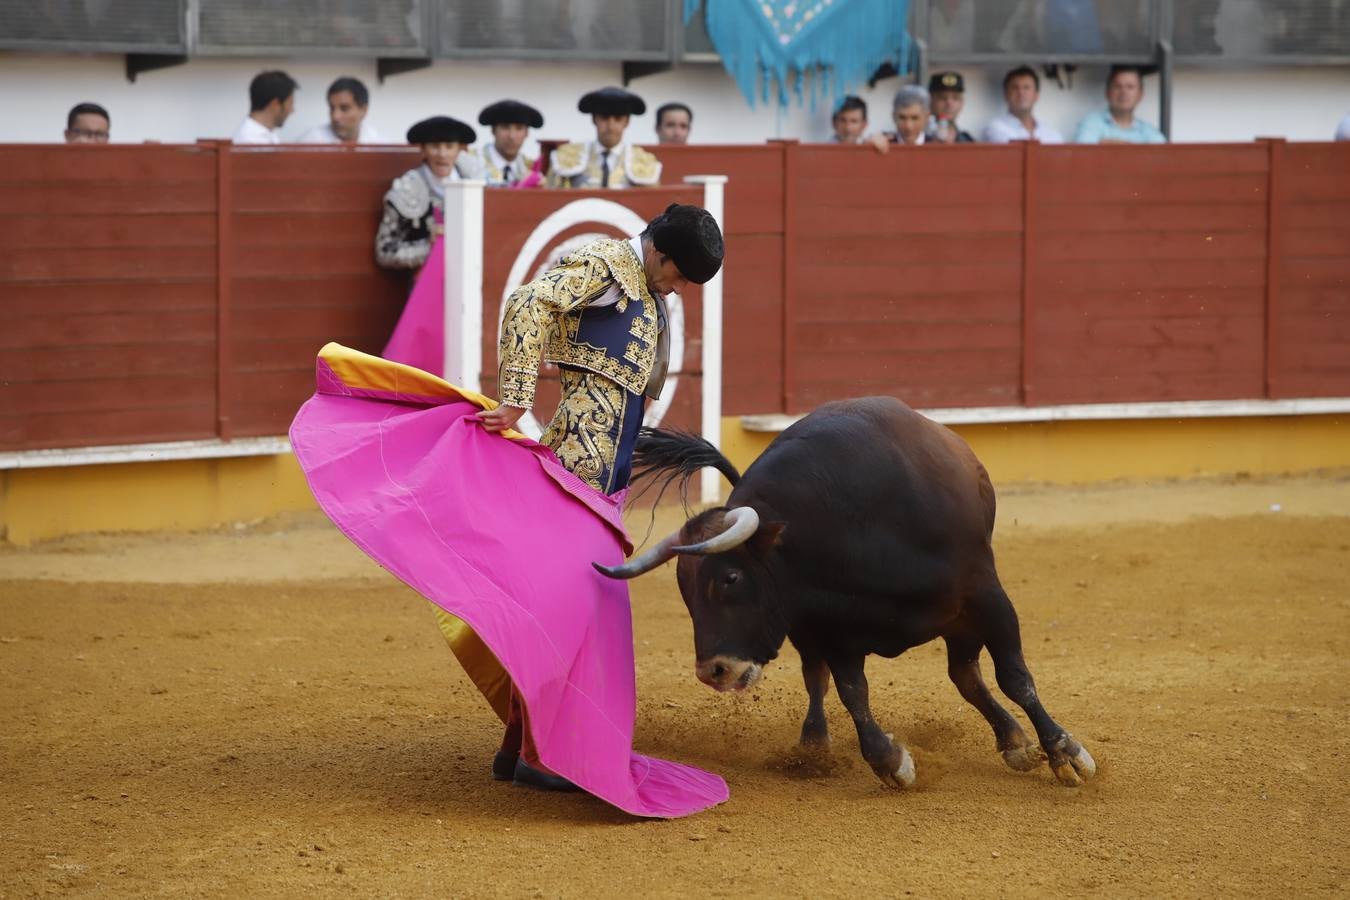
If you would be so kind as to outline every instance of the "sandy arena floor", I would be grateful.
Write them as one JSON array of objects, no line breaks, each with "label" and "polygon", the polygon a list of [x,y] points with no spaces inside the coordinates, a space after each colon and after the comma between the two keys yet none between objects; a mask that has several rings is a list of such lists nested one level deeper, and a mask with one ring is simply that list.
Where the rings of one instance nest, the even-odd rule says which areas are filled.
[{"label": "sandy arena floor", "polygon": [[[1028,659],[1050,711],[1095,753],[1100,775],[1082,790],[1057,787],[1047,769],[1019,775],[1002,766],[986,724],[949,683],[938,644],[869,664],[875,714],[914,750],[921,782],[909,794],[885,790],[858,756],[855,733],[836,698],[829,703],[835,750],[829,766],[804,766],[791,753],[806,700],[790,647],[749,696],[718,696],[693,680],[691,629],[668,567],[635,582],[633,601],[638,647],[639,749],[717,770],[731,785],[731,802],[703,815],[671,822],[635,820],[586,795],[551,795],[491,782],[486,772],[500,729],[441,641],[426,603],[379,570],[315,515],[197,535],[95,536],[0,552],[0,895],[554,897],[635,896],[1343,896],[1350,887],[1350,477],[1004,492],[998,546],[1001,571],[1020,613]],[[679,521],[663,511],[658,532]]]}]

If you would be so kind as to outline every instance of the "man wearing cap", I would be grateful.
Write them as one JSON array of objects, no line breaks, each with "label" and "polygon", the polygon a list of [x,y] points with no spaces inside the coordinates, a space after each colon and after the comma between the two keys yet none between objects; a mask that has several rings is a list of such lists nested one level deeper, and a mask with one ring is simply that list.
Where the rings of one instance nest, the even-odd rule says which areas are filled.
[{"label": "man wearing cap", "polygon": [[645,102],[637,95],[617,87],[608,87],[583,95],[578,106],[579,111],[591,115],[596,131],[596,140],[587,143],[575,142],[559,146],[550,157],[549,187],[620,188],[657,185],[660,181],[661,164],[654,155],[640,147],[624,143],[624,133],[632,116],[645,113]]},{"label": "man wearing cap", "polygon": [[[556,363],[561,372],[562,399],[540,442],[552,449],[564,467],[597,491],[613,496],[628,487],[633,452],[647,399],[659,398],[669,362],[669,338],[664,297],[691,282],[706,283],[721,269],[725,249],[720,228],[709,212],[697,206],[671,204],[634,239],[595,241],[563,257],[557,267],[515,290],[504,304],[498,390],[502,406],[477,414],[484,428],[495,433],[511,428],[533,406],[541,361]],[[572,784],[541,767],[526,728],[522,728],[523,705],[512,699],[513,718],[493,765],[494,778],[559,790],[572,790]]]},{"label": "man wearing cap", "polygon": [[493,141],[472,153],[481,161],[488,186],[511,186],[526,178],[536,161],[521,151],[530,128],[541,128],[545,121],[537,109],[518,101],[507,99],[491,104],[480,111],[479,124],[491,127]]},{"label": "man wearing cap", "polygon": [[964,104],[964,81],[961,73],[949,71],[934,74],[930,79],[928,91],[931,97],[931,114],[926,135],[926,142],[947,143],[967,143],[975,140],[971,134],[958,126],[957,119]]},{"label": "man wearing cap", "polygon": [[437,116],[417,122],[407,132],[407,142],[420,146],[423,163],[394,180],[384,199],[384,208],[375,243],[376,260],[380,266],[397,269],[418,269],[426,262],[435,236],[440,233],[445,179],[457,180],[481,176],[481,164],[477,158],[463,151],[476,140],[476,132],[465,123],[447,116]]}]

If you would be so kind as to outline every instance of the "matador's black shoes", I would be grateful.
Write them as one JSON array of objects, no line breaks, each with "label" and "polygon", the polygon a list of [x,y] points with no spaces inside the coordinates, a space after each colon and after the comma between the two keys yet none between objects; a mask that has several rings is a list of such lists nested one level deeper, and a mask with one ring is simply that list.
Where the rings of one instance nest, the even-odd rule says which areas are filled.
[{"label": "matador's black shoes", "polygon": [[494,757],[492,765],[492,779],[499,781],[510,781],[515,785],[562,792],[575,792],[580,790],[574,783],[562,777],[531,766],[518,754],[507,751],[498,751]]},{"label": "matador's black shoes", "polygon": [[513,781],[518,753],[500,750],[495,754],[492,764],[492,778],[497,781]]}]

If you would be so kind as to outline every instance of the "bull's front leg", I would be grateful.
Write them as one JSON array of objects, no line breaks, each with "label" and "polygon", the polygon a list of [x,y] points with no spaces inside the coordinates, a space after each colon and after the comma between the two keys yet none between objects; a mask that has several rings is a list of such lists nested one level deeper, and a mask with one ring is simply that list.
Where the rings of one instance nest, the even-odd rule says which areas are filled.
[{"label": "bull's front leg", "polygon": [[904,746],[893,741],[891,736],[884,733],[871,714],[868,693],[868,686],[864,671],[865,656],[844,659],[830,658],[829,665],[839,696],[854,722],[858,733],[862,755],[885,785],[899,789],[910,787],[915,783],[915,769],[912,756]]},{"label": "bull's front leg", "polygon": [[830,670],[823,657],[817,657],[802,653],[802,672],[809,700],[808,711],[801,730],[800,744],[805,750],[820,751],[828,748],[830,741],[824,707],[824,698],[829,686]]}]

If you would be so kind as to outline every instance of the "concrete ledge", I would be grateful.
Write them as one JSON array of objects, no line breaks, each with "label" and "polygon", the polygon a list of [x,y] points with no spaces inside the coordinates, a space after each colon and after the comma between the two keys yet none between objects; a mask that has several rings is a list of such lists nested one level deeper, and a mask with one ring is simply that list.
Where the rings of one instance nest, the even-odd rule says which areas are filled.
[{"label": "concrete ledge", "polygon": [[[1059,405],[1038,407],[985,407],[920,409],[924,415],[945,425],[964,425],[1074,421],[1251,417],[1337,414],[1350,412],[1350,398],[1300,398],[1283,400],[1254,400],[1187,401]],[[741,416],[741,425],[747,432],[781,432],[806,415],[762,414]]]},{"label": "concrete ledge", "polygon": [[283,437],[255,437],[229,441],[211,440],[171,442],[0,452],[0,469],[24,469],[124,463],[155,462],[276,455],[290,452],[289,441]]}]

